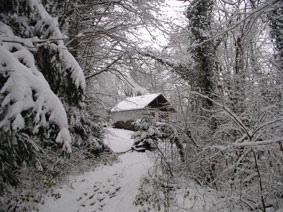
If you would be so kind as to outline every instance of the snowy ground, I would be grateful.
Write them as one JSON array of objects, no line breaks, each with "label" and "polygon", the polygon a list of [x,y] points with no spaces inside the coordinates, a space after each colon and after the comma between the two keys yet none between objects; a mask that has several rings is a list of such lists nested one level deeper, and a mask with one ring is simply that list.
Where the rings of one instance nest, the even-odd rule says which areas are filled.
[{"label": "snowy ground", "polygon": [[[119,161],[111,166],[101,166],[92,171],[83,174],[78,176],[71,176],[67,183],[54,190],[45,200],[45,204],[40,207],[38,211],[47,212],[73,212],[82,211],[89,212],[93,211],[116,212],[128,212],[139,211],[133,204],[133,202],[137,193],[141,178],[147,175],[148,170],[152,164],[147,154],[146,153],[128,152],[119,156]],[[128,150],[132,146],[133,140],[129,137],[131,137],[132,132],[125,130],[107,128],[108,133],[105,138],[105,143],[115,152],[122,152]]]}]

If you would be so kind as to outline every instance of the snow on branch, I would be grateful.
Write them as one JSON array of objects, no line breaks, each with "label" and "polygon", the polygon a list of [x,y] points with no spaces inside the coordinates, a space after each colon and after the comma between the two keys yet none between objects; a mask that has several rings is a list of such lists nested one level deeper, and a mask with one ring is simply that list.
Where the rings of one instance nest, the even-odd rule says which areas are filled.
[{"label": "snow on branch", "polygon": [[234,143],[231,145],[236,146],[254,146],[265,145],[269,145],[271,144],[283,142],[283,137],[280,137],[276,138],[267,140],[259,141],[250,142]]},{"label": "snow on branch", "polygon": [[191,92],[191,93],[199,96],[203,98],[204,98],[208,99],[216,105],[222,108],[235,123],[239,126],[241,130],[243,130],[246,135],[249,139],[250,141],[252,138],[251,133],[250,133],[245,125],[238,117],[235,113],[234,113],[228,108],[223,104],[220,103],[209,97],[198,92],[192,91]]},{"label": "snow on branch", "polygon": [[[38,12],[39,20],[35,26],[35,30],[40,36],[40,40],[35,41],[40,45],[41,41],[51,42],[56,45],[48,45],[54,48],[59,52],[59,56],[65,70],[71,73],[71,78],[78,89],[80,87],[83,91],[86,86],[85,78],[83,72],[81,68],[75,59],[65,46],[62,38],[64,37],[59,29],[57,18],[53,18],[48,14],[43,6],[39,0],[28,0],[28,5],[29,3],[30,8],[34,8]],[[43,46],[44,44],[46,42],[43,42]]]},{"label": "snow on branch", "polygon": [[0,43],[0,76],[1,82],[0,89],[1,116],[0,123],[0,129],[7,132],[10,131],[18,131],[25,128],[27,124],[27,119],[24,115],[25,112],[30,112],[33,116],[33,122],[34,126],[33,133],[37,133],[40,127],[47,127],[52,123],[58,126],[59,130],[56,141],[63,144],[63,150],[69,153],[71,152],[71,138],[68,129],[68,122],[66,113],[62,104],[58,97],[52,92],[48,83],[40,71],[36,68],[33,54],[24,46],[20,44],[20,42],[26,43],[26,41],[14,35],[10,27],[0,22],[0,39],[9,37],[18,40],[19,43]]}]

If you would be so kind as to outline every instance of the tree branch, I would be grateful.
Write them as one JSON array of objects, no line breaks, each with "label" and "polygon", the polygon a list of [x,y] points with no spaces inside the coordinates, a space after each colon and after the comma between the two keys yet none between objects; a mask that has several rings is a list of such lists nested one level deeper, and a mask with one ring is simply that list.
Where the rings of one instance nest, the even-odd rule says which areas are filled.
[{"label": "tree branch", "polygon": [[174,67],[177,65],[168,61],[165,61],[165,60],[161,58],[156,56],[149,53],[147,53],[141,52],[137,50],[138,53],[143,56],[148,57],[155,60],[160,63],[164,65],[171,66],[169,67]]},{"label": "tree branch", "polygon": [[89,79],[94,77],[104,72],[107,72],[110,68],[112,66],[120,60],[123,56],[124,55],[121,55],[109,64],[103,69],[90,75],[85,77],[86,80],[90,80]]},{"label": "tree branch", "polygon": [[228,108],[223,104],[222,104],[207,96],[197,92],[193,91],[191,91],[191,93],[207,99],[214,103],[216,105],[223,108],[223,109],[237,125],[245,132],[251,142],[252,138],[252,137],[248,131],[246,126],[243,123],[237,116],[236,114],[235,114]]}]

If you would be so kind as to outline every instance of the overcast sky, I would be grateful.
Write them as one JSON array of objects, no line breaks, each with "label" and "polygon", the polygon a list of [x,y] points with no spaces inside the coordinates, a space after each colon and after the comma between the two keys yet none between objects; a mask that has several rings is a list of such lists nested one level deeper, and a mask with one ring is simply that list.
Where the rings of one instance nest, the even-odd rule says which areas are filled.
[{"label": "overcast sky", "polygon": [[[184,12],[188,3],[184,3],[183,1],[173,0],[166,0],[166,5],[160,9],[163,11],[164,18],[167,22],[168,23],[173,24],[171,23],[184,27],[186,24],[186,19],[184,15]],[[158,30],[146,29],[145,28],[140,30],[141,31],[141,35],[144,40],[143,46],[148,46],[158,48],[161,46],[161,48],[166,46],[168,42],[168,36],[166,40],[166,35]],[[166,24],[162,24],[163,27]]]}]

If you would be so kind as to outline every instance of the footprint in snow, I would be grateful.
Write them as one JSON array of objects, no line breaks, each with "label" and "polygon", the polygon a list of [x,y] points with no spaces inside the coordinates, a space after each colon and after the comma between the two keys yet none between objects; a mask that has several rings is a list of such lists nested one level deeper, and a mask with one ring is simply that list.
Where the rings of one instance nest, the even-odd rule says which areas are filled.
[{"label": "footprint in snow", "polygon": [[123,172],[118,173],[117,171],[112,177],[108,178],[103,182],[95,182],[97,183],[92,186],[93,187],[92,192],[84,193],[76,200],[80,202],[80,207],[86,208],[86,206],[90,207],[91,210],[96,211],[102,211],[105,205],[106,200],[114,198],[120,192],[121,188],[119,185],[120,182],[123,177]]}]

